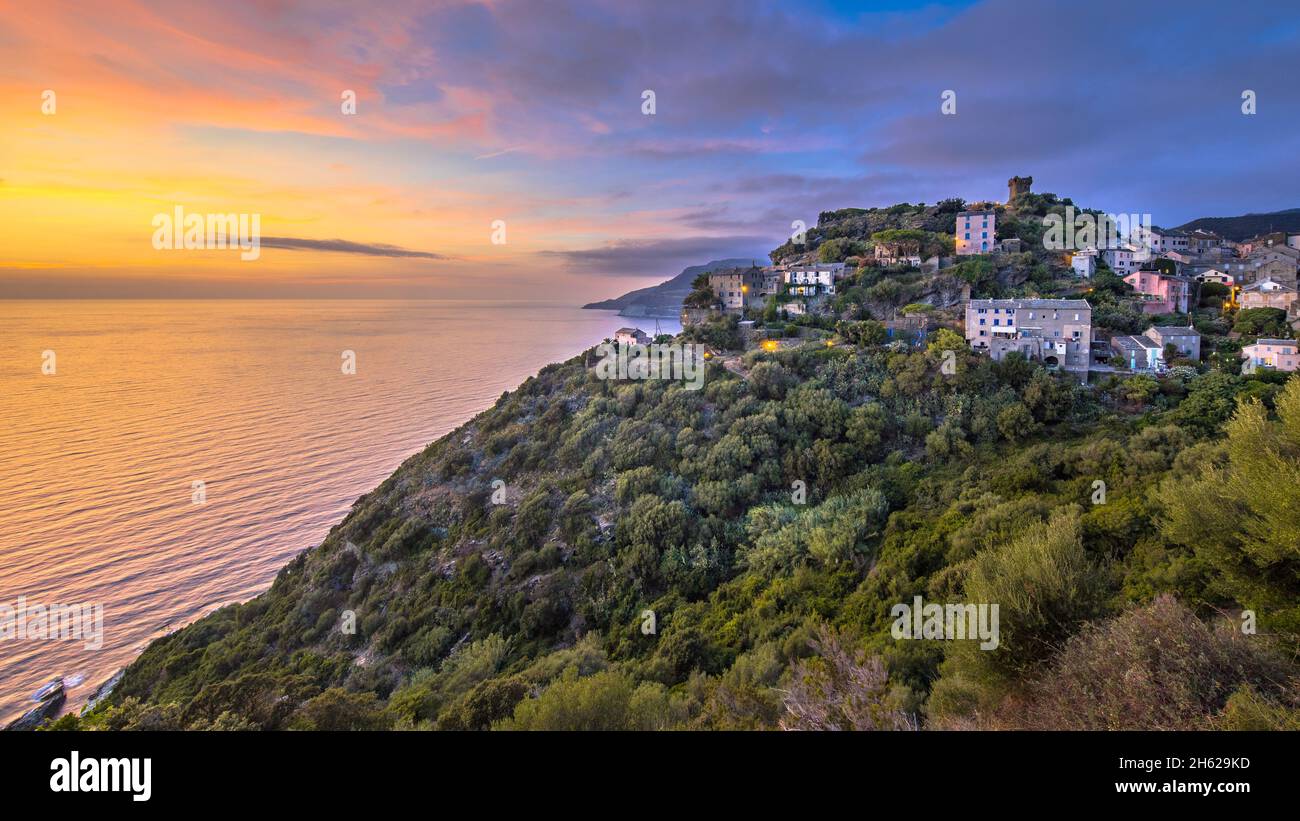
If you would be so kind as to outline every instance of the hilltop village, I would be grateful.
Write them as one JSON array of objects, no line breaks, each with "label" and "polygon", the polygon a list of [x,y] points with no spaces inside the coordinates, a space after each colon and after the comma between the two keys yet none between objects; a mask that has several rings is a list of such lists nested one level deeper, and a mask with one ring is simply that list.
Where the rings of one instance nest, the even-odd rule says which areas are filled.
[{"label": "hilltop village", "polygon": [[[697,277],[680,314],[687,336],[712,345],[718,350],[776,349],[819,339],[827,344],[869,342],[906,347],[928,346],[946,328],[975,350],[999,361],[1012,353],[1087,381],[1092,374],[1165,376],[1172,368],[1252,373],[1258,370],[1294,371],[1300,364],[1295,331],[1300,324],[1296,269],[1300,260],[1300,233],[1271,233],[1236,241],[1206,230],[1166,229],[1079,209],[1068,199],[1031,192],[1032,176],[1009,179],[1006,203],[948,200],[933,206],[901,204],[885,209],[846,209],[821,214],[817,227],[773,250],[770,264],[715,270]],[[619,331],[628,342],[650,341],[636,328]],[[1067,244],[1051,233],[1065,221]],[[1074,232],[1077,223],[1097,230]]]}]

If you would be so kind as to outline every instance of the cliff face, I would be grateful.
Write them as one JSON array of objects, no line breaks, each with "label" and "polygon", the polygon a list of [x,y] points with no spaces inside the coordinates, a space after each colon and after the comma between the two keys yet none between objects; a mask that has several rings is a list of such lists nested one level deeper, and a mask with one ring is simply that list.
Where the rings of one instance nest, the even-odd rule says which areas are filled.
[{"label": "cliff face", "polygon": [[[890,502],[878,481],[902,466],[882,466],[885,408],[867,403],[886,374],[884,361],[853,365],[853,353],[816,344],[782,355],[788,366],[760,366],[748,382],[718,364],[711,364],[703,390],[668,381],[616,382],[597,380],[581,358],[548,367],[485,412],[407,461],[391,478],[362,498],[319,547],[305,552],[281,572],[268,592],[245,604],[227,607],[151,645],[127,671],[98,718],[108,726],[323,727],[321,699],[332,705],[329,715],[382,715],[384,724],[482,728],[513,717],[516,705],[570,677],[606,671],[681,720],[704,720],[698,709],[681,714],[671,689],[697,675],[722,676],[745,654],[764,644],[764,684],[746,715],[718,719],[715,726],[775,726],[779,702],[772,684],[812,636],[804,604],[770,607],[752,598],[768,585],[788,586],[797,567],[813,572],[829,601],[843,600],[863,580]],[[797,476],[809,485],[799,507],[791,506],[790,486]],[[750,625],[740,631],[715,621],[728,611]],[[759,523],[747,523],[745,512],[771,505]],[[917,440],[898,440],[904,451],[918,448]],[[710,596],[723,608],[711,614]]]},{"label": "cliff face", "polygon": [[698,275],[720,269],[749,266],[753,263],[752,259],[729,258],[710,262],[704,265],[688,267],[676,276],[658,285],[630,292],[617,298],[586,304],[582,308],[591,309],[618,310],[620,315],[632,317],[675,318],[680,317],[682,302],[690,292],[692,282]]}]

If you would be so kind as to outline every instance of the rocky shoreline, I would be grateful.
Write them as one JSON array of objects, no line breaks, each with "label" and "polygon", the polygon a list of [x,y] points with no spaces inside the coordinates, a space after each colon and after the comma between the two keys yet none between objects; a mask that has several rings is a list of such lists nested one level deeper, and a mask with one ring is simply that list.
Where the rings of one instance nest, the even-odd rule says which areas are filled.
[{"label": "rocky shoreline", "polygon": [[48,720],[56,718],[61,711],[66,701],[66,690],[63,678],[59,676],[39,690],[34,698],[39,704],[3,728],[7,731],[27,731],[36,730]]},{"label": "rocky shoreline", "polygon": [[[67,685],[63,676],[55,678],[38,690],[32,699],[37,705],[4,727],[4,731],[35,731],[49,721],[57,720],[67,702]],[[123,677],[126,668],[122,668],[96,688],[82,708],[83,713],[92,709],[105,698],[109,696]]]}]

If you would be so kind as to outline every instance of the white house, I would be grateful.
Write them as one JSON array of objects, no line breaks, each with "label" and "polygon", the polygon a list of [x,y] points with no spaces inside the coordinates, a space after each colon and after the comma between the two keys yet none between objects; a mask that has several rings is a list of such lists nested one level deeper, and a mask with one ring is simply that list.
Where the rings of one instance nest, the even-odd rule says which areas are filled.
[{"label": "white house", "polygon": [[1103,253],[1103,257],[1110,268],[1119,275],[1123,276],[1140,268],[1149,252],[1130,247],[1105,249]]},{"label": "white house", "polygon": [[1154,252],[1160,253],[1172,251],[1189,251],[1193,244],[1187,233],[1176,230],[1169,230],[1153,227],[1145,232],[1148,241],[1147,245]]},{"label": "white house", "polygon": [[835,282],[846,275],[846,267],[844,263],[820,263],[822,264],[795,265],[788,267],[783,274],[788,293],[806,296],[825,294],[832,295],[836,293]]},{"label": "white house", "polygon": [[617,330],[613,336],[614,342],[621,346],[626,345],[648,345],[652,340],[649,335],[638,329],[625,327]]},{"label": "white house", "polygon": [[1095,274],[1097,267],[1097,252],[1094,250],[1078,251],[1072,255],[1071,261],[1071,265],[1076,277],[1086,278],[1090,278]]}]

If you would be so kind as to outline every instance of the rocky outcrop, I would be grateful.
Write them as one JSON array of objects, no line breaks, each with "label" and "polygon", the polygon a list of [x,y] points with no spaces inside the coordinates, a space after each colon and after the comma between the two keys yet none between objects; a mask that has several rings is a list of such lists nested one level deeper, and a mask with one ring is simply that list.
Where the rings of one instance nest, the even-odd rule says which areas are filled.
[{"label": "rocky outcrop", "polygon": [[66,693],[62,678],[57,678],[39,690],[36,696],[38,705],[4,728],[8,731],[29,731],[37,729],[47,721],[57,717],[66,700]]}]

